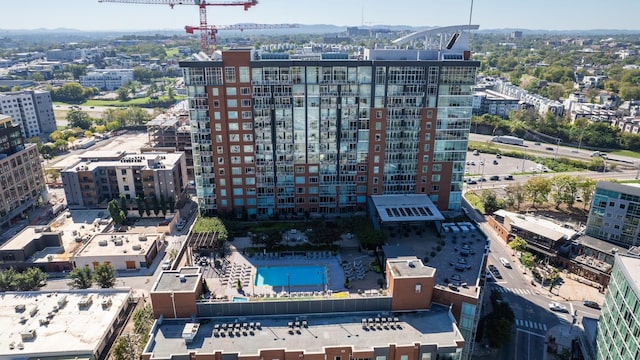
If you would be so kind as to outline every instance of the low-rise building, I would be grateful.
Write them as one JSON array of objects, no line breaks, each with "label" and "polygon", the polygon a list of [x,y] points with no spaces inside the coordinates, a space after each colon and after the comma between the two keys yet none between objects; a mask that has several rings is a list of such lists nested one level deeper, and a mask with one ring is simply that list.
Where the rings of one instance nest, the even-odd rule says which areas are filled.
[{"label": "low-rise building", "polygon": [[133,81],[133,69],[96,69],[80,77],[80,84],[85,87],[95,87],[101,90],[105,90],[109,91],[117,89],[123,86],[129,81]]},{"label": "low-rise building", "polygon": [[605,181],[599,181],[596,186],[587,222],[586,234],[595,238],[609,242],[624,248],[640,245],[640,186],[637,184],[623,184]]},{"label": "low-rise building", "polygon": [[512,111],[519,110],[520,106],[520,101],[513,97],[491,90],[485,89],[487,90],[474,92],[473,101],[473,115],[479,116],[485,114],[496,115],[506,119]]},{"label": "low-rise building", "polygon": [[146,200],[150,203],[163,200],[177,202],[184,193],[188,184],[186,173],[186,163],[184,153],[157,153],[129,154],[119,151],[92,151],[84,154],[77,163],[61,171],[61,175],[68,207],[85,207],[89,208],[106,207],[105,203],[122,195],[130,202],[132,207],[137,208],[138,204],[135,199]]},{"label": "low-rise building", "polygon": [[42,359],[69,358],[93,360],[104,359],[118,328],[125,319],[130,303],[130,289],[92,289],[90,290],[57,290],[53,292],[13,292],[3,293],[0,309],[0,326],[3,330],[3,335],[0,339],[0,359]]},{"label": "low-rise building", "polygon": [[194,173],[193,156],[191,144],[191,131],[189,123],[188,111],[173,113],[165,113],[158,116],[146,124],[149,137],[149,143],[152,149],[170,152],[180,151],[184,153],[186,162],[187,176],[190,180],[195,181]]},{"label": "low-rise building", "polygon": [[84,244],[75,254],[72,259],[75,268],[80,268],[86,266],[94,268],[99,265],[107,263],[117,270],[126,270],[145,269],[150,267],[156,257],[163,247],[164,235],[155,233],[101,233],[95,235]]}]

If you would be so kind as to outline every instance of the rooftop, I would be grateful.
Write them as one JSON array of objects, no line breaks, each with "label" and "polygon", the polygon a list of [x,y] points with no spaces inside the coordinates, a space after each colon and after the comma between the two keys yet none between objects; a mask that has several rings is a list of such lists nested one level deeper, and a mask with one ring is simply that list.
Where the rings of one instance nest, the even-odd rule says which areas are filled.
[{"label": "rooftop", "polygon": [[147,254],[151,247],[155,247],[156,243],[154,240],[160,235],[155,233],[151,234],[145,233],[101,233],[93,236],[74,256],[112,256],[138,254],[143,255]]},{"label": "rooftop", "polygon": [[[50,227],[44,226],[28,226],[14,236],[9,240],[5,242],[0,246],[0,250],[20,250],[26,245],[34,239],[38,238],[45,234],[52,234]],[[53,234],[57,234],[57,232],[53,232]]]},{"label": "rooftop", "polygon": [[[429,310],[392,315],[398,318],[398,326],[376,329],[363,329],[362,319],[374,319],[382,314],[376,313],[329,313],[305,316],[300,321],[307,321],[307,326],[295,327],[298,317],[272,315],[264,317],[230,318],[207,319],[200,322],[198,331],[191,342],[186,342],[181,335],[191,319],[172,320],[166,319],[156,328],[147,345],[145,353],[153,353],[152,358],[168,358],[171,354],[210,353],[217,351],[224,353],[233,353],[239,356],[258,355],[261,350],[276,349],[301,350],[307,353],[323,353],[325,347],[343,346],[348,343],[357,351],[368,350],[373,351],[375,347],[392,344],[413,346],[417,342],[424,344],[437,344],[440,349],[448,347],[453,353],[458,344],[464,341],[447,307],[435,305]],[[226,330],[224,336],[213,334],[217,325],[238,323],[240,325],[260,322],[260,327],[253,329],[240,328],[237,336],[235,329],[231,337]]]},{"label": "rooftop", "polygon": [[[3,330],[3,335],[0,339],[0,358],[41,358],[51,356],[65,356],[72,359],[74,355],[92,354],[96,351],[106,333],[117,319],[122,307],[126,305],[130,295],[129,290],[79,290],[75,291],[0,293],[0,326]],[[78,306],[81,302],[91,298],[92,305]]]},{"label": "rooftop", "polygon": [[170,292],[191,291],[195,291],[201,275],[200,273],[200,269],[195,267],[185,267],[174,271],[163,271],[158,278],[152,287],[151,292]]},{"label": "rooftop", "polygon": [[389,268],[393,274],[394,278],[403,278],[422,277],[427,276],[431,277],[435,276],[436,270],[437,269],[426,266],[418,259],[414,257],[406,258],[392,259],[388,260]]},{"label": "rooftop", "polygon": [[382,223],[391,222],[430,221],[445,219],[427,195],[415,194],[405,194],[403,195],[373,195],[371,198]]},{"label": "rooftop", "polygon": [[596,190],[601,189],[613,191],[620,193],[624,193],[633,195],[640,196],[640,184],[628,183],[623,184],[605,181],[599,181],[596,186]]},{"label": "rooftop", "polygon": [[65,171],[92,171],[98,168],[105,167],[113,167],[138,166],[143,169],[162,169],[166,168],[171,169],[178,163],[183,154],[182,152],[177,152],[175,153],[154,153],[132,154],[127,154],[117,159],[108,159],[96,161],[87,160],[85,161],[81,160],[81,161],[65,169]]},{"label": "rooftop", "polygon": [[571,229],[545,218],[538,216],[533,216],[511,212],[503,210],[498,210],[493,214],[500,216],[509,218],[512,224],[524,230],[535,233],[556,241],[562,239],[563,237],[567,239],[572,239],[577,233],[575,230]]},{"label": "rooftop", "polygon": [[640,258],[633,256],[627,256],[619,254],[616,257],[616,262],[621,269],[634,292],[636,297],[640,297]]}]

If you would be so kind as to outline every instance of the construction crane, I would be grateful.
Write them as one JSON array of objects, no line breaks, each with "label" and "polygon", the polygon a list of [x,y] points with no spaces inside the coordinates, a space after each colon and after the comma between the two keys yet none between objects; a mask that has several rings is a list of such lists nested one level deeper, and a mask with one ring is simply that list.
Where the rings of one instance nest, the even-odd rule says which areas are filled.
[{"label": "construction crane", "polygon": [[210,40],[209,45],[216,46],[217,42],[216,35],[218,31],[223,30],[237,30],[241,31],[248,30],[273,29],[292,28],[296,28],[300,26],[296,24],[237,24],[235,25],[208,25],[204,27],[202,26],[185,26],[185,29],[188,34],[192,34],[196,31],[201,31],[201,37],[203,32],[206,36],[208,33]]},{"label": "construction crane", "polygon": [[[115,3],[140,4],[165,5],[169,5],[171,9],[176,5],[197,5],[199,9],[200,26],[197,28],[205,29],[209,28],[207,21],[207,6],[242,6],[245,11],[254,6],[259,2],[256,0],[193,0],[189,1],[173,0],[98,0],[98,2]],[[200,47],[202,52],[209,55],[209,40],[208,31],[202,31],[200,35]]]}]

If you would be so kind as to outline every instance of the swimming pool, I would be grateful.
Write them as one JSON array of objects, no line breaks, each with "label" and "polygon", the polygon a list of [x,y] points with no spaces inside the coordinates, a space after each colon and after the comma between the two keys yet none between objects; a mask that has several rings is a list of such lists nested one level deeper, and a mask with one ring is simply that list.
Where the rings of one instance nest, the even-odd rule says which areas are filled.
[{"label": "swimming pool", "polygon": [[243,297],[239,297],[233,296],[232,301],[235,302],[247,302],[248,300],[247,298]]},{"label": "swimming pool", "polygon": [[255,282],[255,286],[299,286],[322,285],[326,285],[327,274],[327,270],[325,266],[272,266],[268,267],[258,267]]}]

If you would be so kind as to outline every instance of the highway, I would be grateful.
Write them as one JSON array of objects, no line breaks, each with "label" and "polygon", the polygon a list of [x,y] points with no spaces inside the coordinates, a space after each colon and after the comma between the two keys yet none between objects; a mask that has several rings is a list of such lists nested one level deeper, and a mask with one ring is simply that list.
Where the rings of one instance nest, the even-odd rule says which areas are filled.
[{"label": "highway", "polygon": [[[469,141],[474,141],[490,143],[502,149],[506,149],[520,151],[527,151],[527,153],[547,157],[560,157],[584,160],[590,160],[593,153],[593,150],[583,149],[578,149],[573,147],[559,146],[556,144],[540,143],[540,145],[536,145],[534,141],[524,141],[524,146],[511,145],[491,142],[492,137],[494,136],[470,133]],[[606,162],[616,163],[620,165],[633,166],[631,167],[637,168],[640,164],[640,159],[636,158],[615,155],[608,158]],[[551,147],[551,150],[546,149]]]}]

